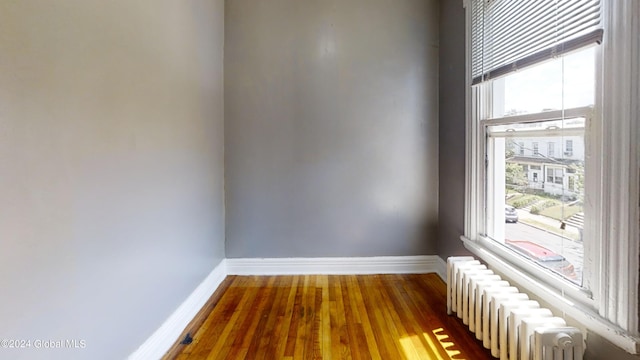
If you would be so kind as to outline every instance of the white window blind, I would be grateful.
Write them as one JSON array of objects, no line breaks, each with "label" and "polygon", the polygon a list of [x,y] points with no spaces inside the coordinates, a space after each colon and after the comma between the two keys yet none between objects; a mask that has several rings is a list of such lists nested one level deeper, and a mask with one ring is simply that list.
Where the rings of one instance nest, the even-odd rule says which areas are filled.
[{"label": "white window blind", "polygon": [[600,43],[602,38],[600,0],[538,0],[534,1],[512,0],[472,0],[472,25],[471,52],[473,84],[497,77],[574,50],[591,43]]}]

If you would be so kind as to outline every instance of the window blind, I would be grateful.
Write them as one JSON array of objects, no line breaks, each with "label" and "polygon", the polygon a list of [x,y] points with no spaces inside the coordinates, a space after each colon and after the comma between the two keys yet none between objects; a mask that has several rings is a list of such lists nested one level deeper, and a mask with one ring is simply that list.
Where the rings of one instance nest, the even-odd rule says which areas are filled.
[{"label": "window blind", "polygon": [[512,0],[471,0],[472,29],[471,44],[472,77],[474,84],[500,76],[571,51],[592,43],[600,43],[602,39],[600,0],[538,0],[534,1]]}]

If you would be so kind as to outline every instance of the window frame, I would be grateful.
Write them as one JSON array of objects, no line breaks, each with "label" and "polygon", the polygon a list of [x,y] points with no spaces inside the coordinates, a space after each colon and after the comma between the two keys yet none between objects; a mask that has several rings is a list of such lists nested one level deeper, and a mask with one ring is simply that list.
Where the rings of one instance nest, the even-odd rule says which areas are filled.
[{"label": "window frame", "polygon": [[[509,263],[522,270],[529,278],[541,283],[545,283],[548,287],[566,295],[574,302],[588,308],[595,308],[597,303],[592,290],[592,286],[580,286],[550,271],[542,271],[540,266],[525,258],[486,235],[491,226],[485,218],[477,215],[476,227],[478,243],[485,248],[489,249]],[[475,154],[475,160],[485,173],[484,165],[490,161],[487,154],[491,151],[488,142],[488,137],[484,130],[487,126],[520,123],[533,123],[543,121],[568,120],[576,118],[585,118],[585,152],[588,153],[593,151],[593,145],[597,140],[593,133],[589,139],[586,129],[595,123],[593,106],[585,106],[576,108],[518,115],[496,118],[490,118],[476,121],[478,134],[479,149]],[[476,214],[480,214],[488,208],[493,208],[490,197],[486,190],[489,179],[481,179],[477,196],[479,204]],[[589,259],[585,258],[583,272],[596,273],[592,267],[597,261],[595,254]],[[491,104],[490,88],[491,83],[475,86],[485,94],[484,102]],[[541,165],[539,171],[546,182],[549,169]],[[596,167],[596,164],[585,158],[585,167],[590,169]],[[595,193],[594,184],[585,185],[585,192]],[[485,108],[480,116],[491,113],[490,108]],[[588,248],[594,246],[585,242],[585,255]],[[585,205],[585,212],[593,211]],[[549,130],[549,134],[553,134],[556,130]],[[555,171],[561,169],[553,168],[555,181]]]},{"label": "window frame", "polygon": [[[597,240],[585,245],[585,253],[593,254],[588,263],[585,258],[585,275],[589,280],[587,291],[564,280],[536,278],[533,264],[521,263],[512,259],[504,247],[481,235],[479,229],[484,203],[484,180],[487,174],[483,167],[485,146],[482,126],[477,115],[489,108],[485,86],[472,87],[471,60],[471,0],[462,0],[466,10],[466,96],[465,225],[464,234],[461,238],[465,247],[497,271],[507,274],[519,286],[525,288],[584,326],[632,354],[640,354],[640,341],[638,325],[638,290],[640,243],[640,104],[640,47],[635,34],[640,33],[640,22],[635,18],[640,12],[640,2],[620,2],[613,0],[602,0],[602,24],[605,30],[603,41],[598,50],[601,54],[597,80],[607,79],[596,89],[602,89],[596,95],[596,110],[588,130],[589,142],[597,146],[597,152],[585,154],[585,158],[595,172],[585,178],[585,195],[593,208],[593,221],[585,226],[585,232],[593,233]],[[608,119],[605,127],[600,119]],[[598,189],[594,193],[587,189]]]}]

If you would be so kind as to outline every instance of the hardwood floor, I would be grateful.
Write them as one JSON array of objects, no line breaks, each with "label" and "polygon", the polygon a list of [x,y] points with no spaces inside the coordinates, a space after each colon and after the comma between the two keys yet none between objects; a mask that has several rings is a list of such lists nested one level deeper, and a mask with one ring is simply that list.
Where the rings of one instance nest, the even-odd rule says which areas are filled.
[{"label": "hardwood floor", "polygon": [[190,331],[193,342],[187,345],[176,343],[165,356],[165,359],[420,359],[491,359],[490,355],[468,330],[457,317],[446,315],[446,290],[444,282],[435,274],[414,275],[360,275],[336,276],[330,275],[286,276],[229,276],[199,314],[186,329],[181,339]]}]

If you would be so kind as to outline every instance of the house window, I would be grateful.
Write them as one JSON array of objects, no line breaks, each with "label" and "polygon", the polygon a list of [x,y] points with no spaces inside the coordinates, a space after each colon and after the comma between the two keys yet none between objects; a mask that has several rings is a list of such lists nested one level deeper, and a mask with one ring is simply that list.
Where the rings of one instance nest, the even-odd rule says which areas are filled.
[{"label": "house window", "polygon": [[576,188],[575,177],[573,176],[569,176],[568,179],[568,188],[571,190],[575,190]]},{"label": "house window", "polygon": [[547,182],[552,183],[559,184],[563,184],[563,171],[562,169],[552,168],[548,168],[547,171]]},{"label": "house window", "polygon": [[566,140],[565,152],[564,155],[569,157],[573,156],[573,140]]},{"label": "house window", "polygon": [[[600,326],[595,332],[632,352],[640,348],[634,337],[638,334],[638,308],[637,297],[640,250],[638,219],[640,215],[640,173],[640,124],[638,85],[640,81],[640,54],[635,34],[640,33],[640,24],[634,16],[640,11],[640,2],[620,2],[613,0],[583,0],[570,7],[563,1],[535,2],[536,6],[507,0],[466,0],[468,30],[467,47],[467,183],[464,245],[490,265],[505,267],[517,273],[517,279],[525,279],[519,286],[536,288],[546,295],[545,300],[573,314],[579,321]],[[538,258],[519,255],[516,240],[525,241],[558,255],[563,265],[551,266]],[[525,216],[516,224],[506,224],[504,210],[506,203],[527,212],[533,226],[541,231],[530,234],[517,231]],[[532,183],[518,181],[530,178],[527,172],[521,175],[510,149],[515,142],[519,155],[534,154],[528,161],[537,164],[530,167]],[[575,311],[564,303],[579,304],[580,311]],[[546,152],[539,153],[539,143],[547,144]],[[614,324],[623,330],[612,331],[608,324]],[[574,216],[582,221],[566,222]],[[569,299],[561,304],[559,298]]]}]

